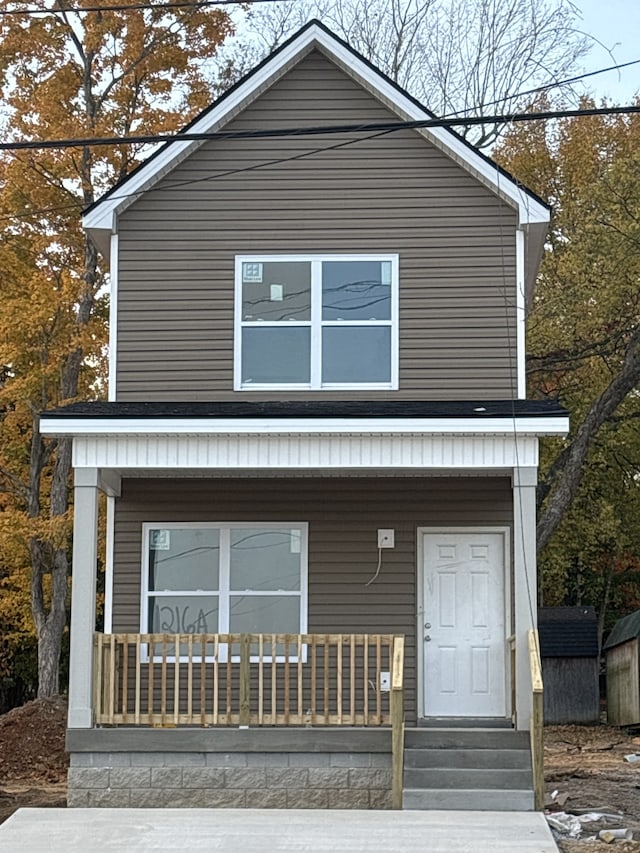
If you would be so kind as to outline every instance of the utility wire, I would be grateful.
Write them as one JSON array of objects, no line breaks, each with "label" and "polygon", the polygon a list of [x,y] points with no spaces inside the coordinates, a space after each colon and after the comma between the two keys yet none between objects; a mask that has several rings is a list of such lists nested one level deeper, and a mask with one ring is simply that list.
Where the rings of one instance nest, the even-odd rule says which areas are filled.
[{"label": "utility wire", "polygon": [[[188,179],[172,183],[171,188],[218,179],[300,159],[345,147],[360,142],[364,142],[390,132],[399,128],[399,122],[391,125],[388,130],[363,137],[349,140],[335,145],[319,147],[290,156],[229,170],[202,178]],[[0,216],[0,222],[9,222],[18,219],[27,219],[53,213],[62,213],[82,208],[81,200],[64,205],[54,206]],[[638,112],[638,107],[618,108],[613,107],[597,110],[597,114],[612,114],[616,112]],[[59,143],[33,143],[22,144],[24,148],[53,147],[58,147]],[[111,197],[123,199],[140,195],[142,192],[133,192]],[[180,141],[185,139],[186,134],[167,136],[167,141]],[[538,118],[537,114],[525,113],[522,120]],[[0,148],[17,150],[14,144],[0,144]],[[539,91],[535,89],[524,92],[517,93],[512,97],[517,97]],[[116,142],[111,144],[124,144],[128,141],[118,137]],[[85,143],[80,143],[76,141],[75,145],[84,144],[96,144],[96,140],[89,140]],[[591,114],[591,111],[573,111],[574,114]],[[147,137],[157,142],[161,140],[160,136]],[[549,85],[561,85],[569,80]],[[211,133],[205,138],[215,138]],[[459,123],[467,123],[471,120],[467,119]],[[570,78],[574,81],[580,78]],[[640,59],[633,62],[640,63]],[[597,71],[589,74],[601,73]],[[326,131],[326,127],[319,130]],[[600,69],[604,71],[612,69]],[[108,144],[105,140],[102,144]],[[548,87],[539,87],[543,89]]]},{"label": "utility wire", "polygon": [[[389,130],[365,136],[343,141],[327,146],[321,146],[288,156],[253,164],[249,166],[230,169],[200,178],[186,179],[171,182],[170,189],[174,189],[198,183],[208,182],[243,173],[255,171],[271,166],[299,160],[319,154],[340,149],[387,134]],[[73,210],[82,210],[82,204],[79,198],[76,202],[39,210],[27,211],[23,213],[0,216],[0,222],[4,222],[35,217],[44,213],[63,212]],[[139,196],[147,192],[151,192],[155,187],[149,189],[109,196],[115,200],[122,200]]]},{"label": "utility wire", "polygon": [[249,130],[202,132],[183,132],[176,134],[137,134],[121,137],[71,138],[55,140],[27,140],[7,142],[0,142],[0,150],[60,149],[99,146],[113,146],[133,144],[175,143],[223,139],[250,139],[328,135],[351,133],[393,132],[408,129],[425,129],[445,127],[454,127],[458,125],[470,126],[489,123],[502,124],[578,117],[619,115],[640,113],[640,105],[630,105],[568,110],[556,110],[537,112],[519,112],[461,118],[437,118],[392,122],[384,122],[285,128],[281,129]]},{"label": "utility wire", "polygon": [[260,3],[269,3],[282,2],[282,0],[168,0],[168,2],[155,4],[151,3],[110,4],[82,7],[63,7],[15,9],[6,9],[0,10],[0,17],[5,16],[60,14],[77,14],[90,13],[150,10],[159,10],[159,11],[192,7],[197,10],[203,7],[214,7],[232,5],[252,5]]},{"label": "utility wire", "polygon": [[[550,89],[559,87],[578,82],[589,77],[622,69],[633,65],[640,64],[640,58],[638,59],[579,74],[572,77],[542,85],[494,100],[484,103],[482,108],[484,108],[520,98],[527,95],[540,93]],[[447,118],[469,112],[478,108],[474,106],[444,114],[441,118]]]}]

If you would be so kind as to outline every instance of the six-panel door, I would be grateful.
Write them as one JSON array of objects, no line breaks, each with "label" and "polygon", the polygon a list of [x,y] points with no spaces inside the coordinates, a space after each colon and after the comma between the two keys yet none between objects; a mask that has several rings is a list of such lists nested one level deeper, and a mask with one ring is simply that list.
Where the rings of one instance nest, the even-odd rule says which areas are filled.
[{"label": "six-panel door", "polygon": [[504,538],[501,533],[487,532],[423,533],[424,620],[421,626],[424,649],[424,716],[453,717],[502,717],[506,716],[505,595],[505,573]]}]

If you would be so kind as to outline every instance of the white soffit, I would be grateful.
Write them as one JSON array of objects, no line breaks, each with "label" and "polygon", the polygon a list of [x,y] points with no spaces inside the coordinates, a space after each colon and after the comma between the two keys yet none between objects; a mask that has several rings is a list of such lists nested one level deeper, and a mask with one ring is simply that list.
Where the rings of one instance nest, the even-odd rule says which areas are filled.
[{"label": "white soffit", "polygon": [[[400,91],[381,75],[322,27],[312,23],[269,60],[255,73],[224,97],[218,105],[201,116],[188,130],[193,133],[215,132],[277,80],[308,52],[317,47],[329,58],[403,119],[416,120],[427,120],[433,117]],[[519,211],[520,225],[549,222],[549,210],[489,161],[445,128],[426,128],[419,131],[442,151],[461,165],[498,195],[507,200]],[[150,159],[101,202],[97,203],[84,217],[83,225],[90,232],[114,232],[116,228],[116,216],[204,142],[196,140],[171,143]]]},{"label": "white soffit", "polygon": [[372,435],[293,435],[263,434],[259,435],[217,435],[197,436],[181,435],[75,436],[73,443],[73,464],[75,469],[116,469],[122,477],[129,471],[140,477],[144,471],[228,471],[237,473],[243,470],[277,472],[318,470],[322,471],[441,470],[508,471],[522,466],[535,467],[538,463],[538,439],[533,436],[496,436]]}]

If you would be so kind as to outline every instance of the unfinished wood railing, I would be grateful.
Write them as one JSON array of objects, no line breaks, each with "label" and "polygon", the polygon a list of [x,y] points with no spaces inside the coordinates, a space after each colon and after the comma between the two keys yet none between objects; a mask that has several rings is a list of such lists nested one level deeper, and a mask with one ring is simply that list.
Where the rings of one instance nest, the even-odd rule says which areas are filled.
[{"label": "unfinished wood railing", "polygon": [[543,686],[538,631],[531,628],[528,633],[529,656],[530,664],[532,696],[532,711],[530,727],[532,763],[533,775],[535,810],[542,810],[544,806],[544,763],[543,718]]},{"label": "unfinished wood railing", "polygon": [[394,809],[402,809],[403,801],[404,738],[404,706],[403,687],[404,637],[397,637],[394,642],[393,649],[391,680],[390,712],[392,731],[392,804]]},{"label": "unfinished wood railing", "polygon": [[[94,691],[95,720],[98,725],[205,726],[277,726],[385,726],[402,720],[403,638],[390,635],[344,634],[323,635],[313,634],[204,634],[200,635],[102,634],[95,634]],[[381,672],[390,674],[392,691],[381,691]]]}]

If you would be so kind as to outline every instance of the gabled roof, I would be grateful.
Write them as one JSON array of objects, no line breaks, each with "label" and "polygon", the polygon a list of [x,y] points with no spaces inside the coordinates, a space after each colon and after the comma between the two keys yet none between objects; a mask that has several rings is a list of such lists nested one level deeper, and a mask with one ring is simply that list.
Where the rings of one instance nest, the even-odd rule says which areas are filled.
[{"label": "gabled roof", "polygon": [[[313,19],[183,129],[181,133],[211,133],[219,130],[310,52],[316,48],[403,120],[429,120],[435,116],[319,21]],[[527,284],[531,286],[543,248],[550,208],[534,193],[518,183],[513,177],[450,128],[432,127],[417,130],[428,140],[518,211],[519,221],[528,243]],[[110,234],[117,232],[117,216],[201,145],[204,140],[184,140],[167,143],[85,212],[83,224],[103,253],[108,257]]]},{"label": "gabled roof", "polygon": [[595,609],[589,606],[575,606],[573,607],[542,607],[538,609],[538,627],[541,653],[541,657],[592,657],[598,655],[597,620]]},{"label": "gabled roof", "polygon": [[609,649],[621,644],[640,637],[640,610],[637,610],[621,619],[615,624],[604,646],[604,650]]}]

